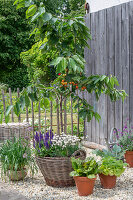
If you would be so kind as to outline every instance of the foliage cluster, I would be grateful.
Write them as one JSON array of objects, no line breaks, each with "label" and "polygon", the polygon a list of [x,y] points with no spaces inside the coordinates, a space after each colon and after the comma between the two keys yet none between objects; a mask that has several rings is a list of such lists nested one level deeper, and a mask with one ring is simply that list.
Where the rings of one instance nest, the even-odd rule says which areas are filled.
[{"label": "foliage cluster", "polygon": [[35,162],[33,156],[32,158],[32,153],[29,145],[29,141],[24,139],[19,138],[19,139],[15,138],[15,136],[13,140],[7,140],[5,144],[3,144],[0,150],[0,154],[1,170],[1,174],[2,176],[7,175],[8,171],[9,170],[17,172],[18,171],[23,171],[25,167],[30,168],[30,169],[33,176],[36,170],[37,170]]},{"label": "foliage cluster", "polygon": [[125,162],[124,164],[122,160],[117,160],[113,157],[111,156],[107,156],[109,157],[104,157],[102,160],[102,162],[99,167],[98,171],[103,174],[106,175],[114,176],[114,175],[119,177],[125,170],[125,168],[127,165]]},{"label": "foliage cluster", "polygon": [[[115,85],[119,85],[116,77],[112,76],[109,77],[105,75],[91,75],[90,77],[86,77],[84,70],[85,61],[84,58],[83,51],[85,47],[89,47],[87,41],[89,39],[91,39],[90,31],[86,26],[84,21],[84,17],[80,15],[76,16],[63,15],[59,15],[55,16],[48,12],[44,3],[35,1],[16,0],[14,3],[18,9],[23,8],[21,7],[27,8],[26,13],[26,17],[30,23],[34,23],[34,28],[31,35],[35,35],[36,41],[40,42],[41,40],[42,44],[40,47],[42,54],[45,54],[49,52],[53,51],[57,52],[53,61],[48,64],[55,67],[56,71],[61,76],[58,76],[50,87],[46,87],[42,84],[37,84],[32,87],[29,87],[22,92],[20,99],[18,99],[13,107],[16,114],[19,115],[25,106],[30,106],[30,100],[34,101],[40,101],[42,109],[49,106],[49,100],[52,100],[56,98],[60,101],[60,108],[62,109],[62,103],[65,97],[71,97],[76,103],[75,108],[79,108],[79,114],[85,121],[86,117],[89,122],[94,116],[99,122],[100,116],[88,102],[82,97],[78,95],[76,90],[78,85],[78,91],[86,90],[89,93],[95,92],[97,101],[102,94],[108,95],[113,102],[121,98],[123,99],[127,96],[124,90],[116,90]],[[8,115],[12,107],[12,106],[10,106],[7,113]],[[64,81],[66,85],[62,85],[62,81]],[[75,83],[75,85],[69,84],[73,82]],[[62,113],[62,110],[59,112]]]},{"label": "foliage cluster", "polygon": [[[45,41],[41,42],[43,41],[38,42],[34,45],[33,45],[31,49],[25,52],[22,52],[21,55],[22,61],[28,68],[29,79],[30,79],[32,83],[36,82],[37,81],[41,82],[43,84],[47,85],[57,77],[56,75],[54,66],[50,66],[50,61],[52,60],[59,54],[58,49],[49,51],[44,54],[42,54],[40,47],[46,40],[46,38],[45,37]],[[64,0],[60,0],[52,1],[54,0],[50,0],[48,1],[42,1],[45,5],[46,12],[49,13],[53,14],[53,16],[65,16],[69,14],[69,16],[74,16],[80,14],[85,14],[84,6],[85,0]],[[55,40],[57,39],[52,38]],[[46,15],[49,16],[51,15]]]},{"label": "foliage cluster", "polygon": [[0,0],[0,45],[0,70],[0,78],[1,82],[2,82],[9,85],[12,89],[19,87],[21,89],[27,86],[29,82],[27,74],[27,67],[21,63],[20,62],[20,55],[21,51],[27,50],[32,47],[33,41],[34,41],[32,37],[29,40],[29,33],[31,29],[32,26],[28,24],[28,23],[25,19],[25,15],[22,9],[18,10],[13,6],[13,0],[9,1],[5,0],[6,1]]},{"label": "foliage cluster", "polygon": [[118,139],[118,143],[121,148],[124,152],[127,151],[133,151],[133,127],[130,125],[129,120],[128,118],[124,125],[122,131],[119,130],[117,138]]},{"label": "foliage cluster", "polygon": [[54,51],[47,52],[46,54],[42,54],[40,49],[39,49],[42,44],[42,42],[37,42],[37,43],[33,45],[31,49],[25,52],[22,52],[21,54],[21,58],[23,62],[27,67],[29,79],[31,83],[41,82],[42,84],[46,85],[50,85],[50,82],[54,80],[57,76],[56,75],[55,69],[53,66],[49,66],[49,62],[54,58],[56,52]]},{"label": "foliage cluster", "polygon": [[113,147],[108,150],[105,149],[101,150],[97,149],[92,152],[98,156],[102,157],[103,158],[110,156],[111,156],[119,160],[123,159],[124,155],[124,153],[121,147],[117,145],[114,145]]},{"label": "foliage cluster", "polygon": [[78,176],[82,177],[95,178],[97,173],[98,173],[98,164],[93,157],[89,157],[84,160],[79,159],[75,159],[74,156],[72,159],[71,157],[72,166],[74,170],[74,172],[73,170],[70,174],[70,176]]}]

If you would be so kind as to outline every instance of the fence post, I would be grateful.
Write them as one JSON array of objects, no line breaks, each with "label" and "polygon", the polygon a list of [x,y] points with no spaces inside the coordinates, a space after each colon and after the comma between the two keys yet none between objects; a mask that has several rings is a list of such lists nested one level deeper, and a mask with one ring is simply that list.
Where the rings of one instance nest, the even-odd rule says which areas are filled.
[{"label": "fence post", "polygon": [[[13,105],[12,100],[11,88],[9,88],[9,92],[10,100],[10,104]],[[11,110],[12,122],[14,122],[14,118],[13,109]]]},{"label": "fence post", "polygon": [[[84,129],[83,134],[85,140],[85,119],[84,121]],[[82,91],[82,98],[84,101],[84,91]]]},{"label": "fence post", "polygon": [[32,112],[32,126],[33,138],[34,136],[34,104],[32,100],[31,104]]},{"label": "fence post", "polygon": [[5,122],[5,117],[6,107],[5,103],[4,90],[3,89],[1,90],[2,94],[3,103],[4,111],[4,120]]},{"label": "fence post", "polygon": [[47,126],[46,123],[46,108],[45,110],[45,133],[46,131]]},{"label": "fence post", "polygon": [[39,101],[38,110],[38,114],[39,126],[39,133],[41,130],[41,112],[40,107],[40,103]]},{"label": "fence post", "polygon": [[50,105],[50,126],[52,131],[52,115],[53,117],[52,112],[52,107],[53,105],[51,100]]},{"label": "fence post", "polygon": [[[77,121],[77,135],[79,135],[79,105],[77,109],[78,114]],[[77,101],[78,105],[79,103],[79,98]],[[76,92],[78,97],[78,90]]]},{"label": "fence post", "polygon": [[64,98],[64,133],[67,134],[67,111],[66,102],[66,98]]},{"label": "fence post", "polygon": [[61,127],[61,132],[63,132],[63,121],[62,108],[62,94],[60,97],[60,115]]},{"label": "fence post", "polygon": [[[73,101],[71,96],[70,95],[71,108],[71,132],[73,136],[73,108],[72,101]],[[72,86],[70,86],[70,90],[72,91]]]},{"label": "fence post", "polygon": [[[20,97],[20,93],[19,88],[17,88],[17,92],[18,98]],[[19,113],[18,120],[20,123],[21,121],[21,117]]]},{"label": "fence post", "polygon": [[58,96],[56,99],[57,109],[57,131],[60,136],[60,130],[59,117],[59,108],[58,104],[59,104],[58,100]]}]

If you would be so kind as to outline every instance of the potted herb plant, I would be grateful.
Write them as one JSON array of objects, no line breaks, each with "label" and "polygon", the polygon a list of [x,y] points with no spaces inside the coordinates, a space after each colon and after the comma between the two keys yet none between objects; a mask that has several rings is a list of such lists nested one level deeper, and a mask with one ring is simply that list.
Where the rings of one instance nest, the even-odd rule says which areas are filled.
[{"label": "potted herb plant", "polygon": [[73,176],[77,187],[79,196],[87,196],[93,193],[93,190],[96,178],[96,175],[98,171],[98,164],[94,159],[93,157],[89,157],[84,160],[79,159],[71,158],[72,166],[74,170],[70,174],[70,176]]},{"label": "potted herb plant", "polygon": [[123,150],[125,153],[125,157],[126,161],[129,165],[129,167],[133,167],[133,134],[132,130],[129,129],[127,125],[127,122],[124,127],[122,133],[121,131],[119,135],[119,139],[118,141],[119,145]]},{"label": "potted herb plant", "polygon": [[29,141],[24,139],[18,138],[18,139],[14,137],[13,140],[7,140],[2,146],[0,150],[0,154],[1,170],[1,176],[4,177],[7,175],[11,181],[16,181],[24,179],[27,174],[27,171],[29,167],[33,176],[36,170],[37,172],[37,168],[33,156],[32,158],[32,153],[29,145]]},{"label": "potted herb plant", "polygon": [[109,157],[104,157],[102,160],[102,162],[100,166],[99,167],[98,172],[99,170],[99,175],[102,187],[107,189],[111,189],[115,187],[116,183],[117,176],[118,177],[125,171],[125,167],[128,165],[125,163],[124,164],[122,160],[118,160],[115,158],[111,156],[107,156]]},{"label": "potted herb plant", "polygon": [[103,150],[96,149],[91,152],[94,154],[96,154],[96,156],[100,156],[102,158],[106,157],[111,156],[117,159],[117,160],[121,160],[124,161],[124,153],[121,147],[117,144],[113,145],[110,149],[105,150],[107,149],[101,149]]},{"label": "potted herb plant", "polygon": [[35,136],[34,137],[34,144],[36,159],[38,165],[40,170],[42,173],[47,184],[47,185],[55,187],[61,187],[74,186],[75,184],[73,178],[69,176],[69,174],[72,170],[71,157],[85,159],[86,155],[86,153],[84,150],[80,149],[79,142],[80,144],[80,140],[78,137],[69,135],[62,134],[60,135],[52,134],[54,133],[50,130],[45,133],[46,134],[36,132]]}]

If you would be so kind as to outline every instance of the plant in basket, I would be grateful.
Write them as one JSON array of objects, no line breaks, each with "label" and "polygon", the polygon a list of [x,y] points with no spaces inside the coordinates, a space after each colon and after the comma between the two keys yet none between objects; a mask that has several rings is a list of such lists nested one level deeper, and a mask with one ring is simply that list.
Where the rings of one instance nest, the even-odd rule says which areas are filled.
[{"label": "plant in basket", "polygon": [[102,162],[100,166],[99,167],[98,172],[99,170],[99,175],[102,187],[107,189],[111,189],[115,187],[116,183],[116,178],[120,176],[125,170],[125,168],[127,165],[125,162],[124,164],[122,160],[118,160],[115,158],[111,156],[107,156],[109,157],[104,157],[102,160]]},{"label": "plant in basket", "polygon": [[129,126],[127,122],[124,126],[123,130],[121,131],[119,135],[119,139],[118,141],[119,145],[125,153],[125,157],[126,161],[129,165],[131,167],[133,167],[133,130],[132,132],[133,126],[132,129],[128,128]]},{"label": "plant in basket", "polygon": [[60,135],[55,134],[50,130],[44,134],[36,132],[34,136],[34,144],[36,159],[38,165],[42,173],[47,184],[50,186],[58,187],[71,186],[75,185],[74,182],[73,178],[69,176],[69,174],[72,170],[71,158],[72,156],[77,158],[80,157],[81,159],[85,159],[86,155],[85,151],[81,149],[80,148],[80,140],[79,138],[75,136],[67,135],[63,133]]},{"label": "plant in basket", "polygon": [[79,159],[71,158],[72,166],[74,170],[70,174],[70,176],[73,176],[76,183],[77,188],[78,190],[78,194],[81,196],[87,196],[93,193],[94,183],[95,185],[96,176],[98,172],[98,164],[93,157],[89,157],[84,160]]},{"label": "plant in basket", "polygon": [[28,168],[29,168],[33,176],[36,171],[37,171],[37,167],[33,158],[29,143],[29,141],[25,139],[19,138],[15,138],[14,136],[13,140],[7,140],[6,143],[3,144],[0,150],[0,154],[1,170],[1,176],[4,177],[7,175],[8,176],[10,180],[20,180],[24,179],[27,174]]}]

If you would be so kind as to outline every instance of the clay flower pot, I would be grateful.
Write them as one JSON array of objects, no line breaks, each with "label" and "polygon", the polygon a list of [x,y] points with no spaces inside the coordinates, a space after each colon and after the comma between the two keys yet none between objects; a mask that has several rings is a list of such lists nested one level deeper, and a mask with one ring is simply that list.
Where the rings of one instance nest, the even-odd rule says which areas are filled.
[{"label": "clay flower pot", "polygon": [[129,167],[133,167],[133,151],[126,151],[125,155],[126,163],[130,164],[129,165]]},{"label": "clay flower pot", "polygon": [[8,171],[7,175],[11,181],[17,181],[22,180],[26,177],[27,173],[27,170],[25,169],[22,171],[17,171],[17,172],[10,170]]},{"label": "clay flower pot", "polygon": [[111,189],[115,187],[116,183],[116,178],[118,177],[114,176],[107,175],[101,174],[99,174],[99,176],[101,183],[102,187],[106,189]]},{"label": "clay flower pot", "polygon": [[92,194],[93,192],[93,190],[96,178],[88,179],[90,178],[84,177],[80,177],[77,176],[73,177],[75,181],[77,189],[78,189],[78,192],[79,196],[87,196]]}]

